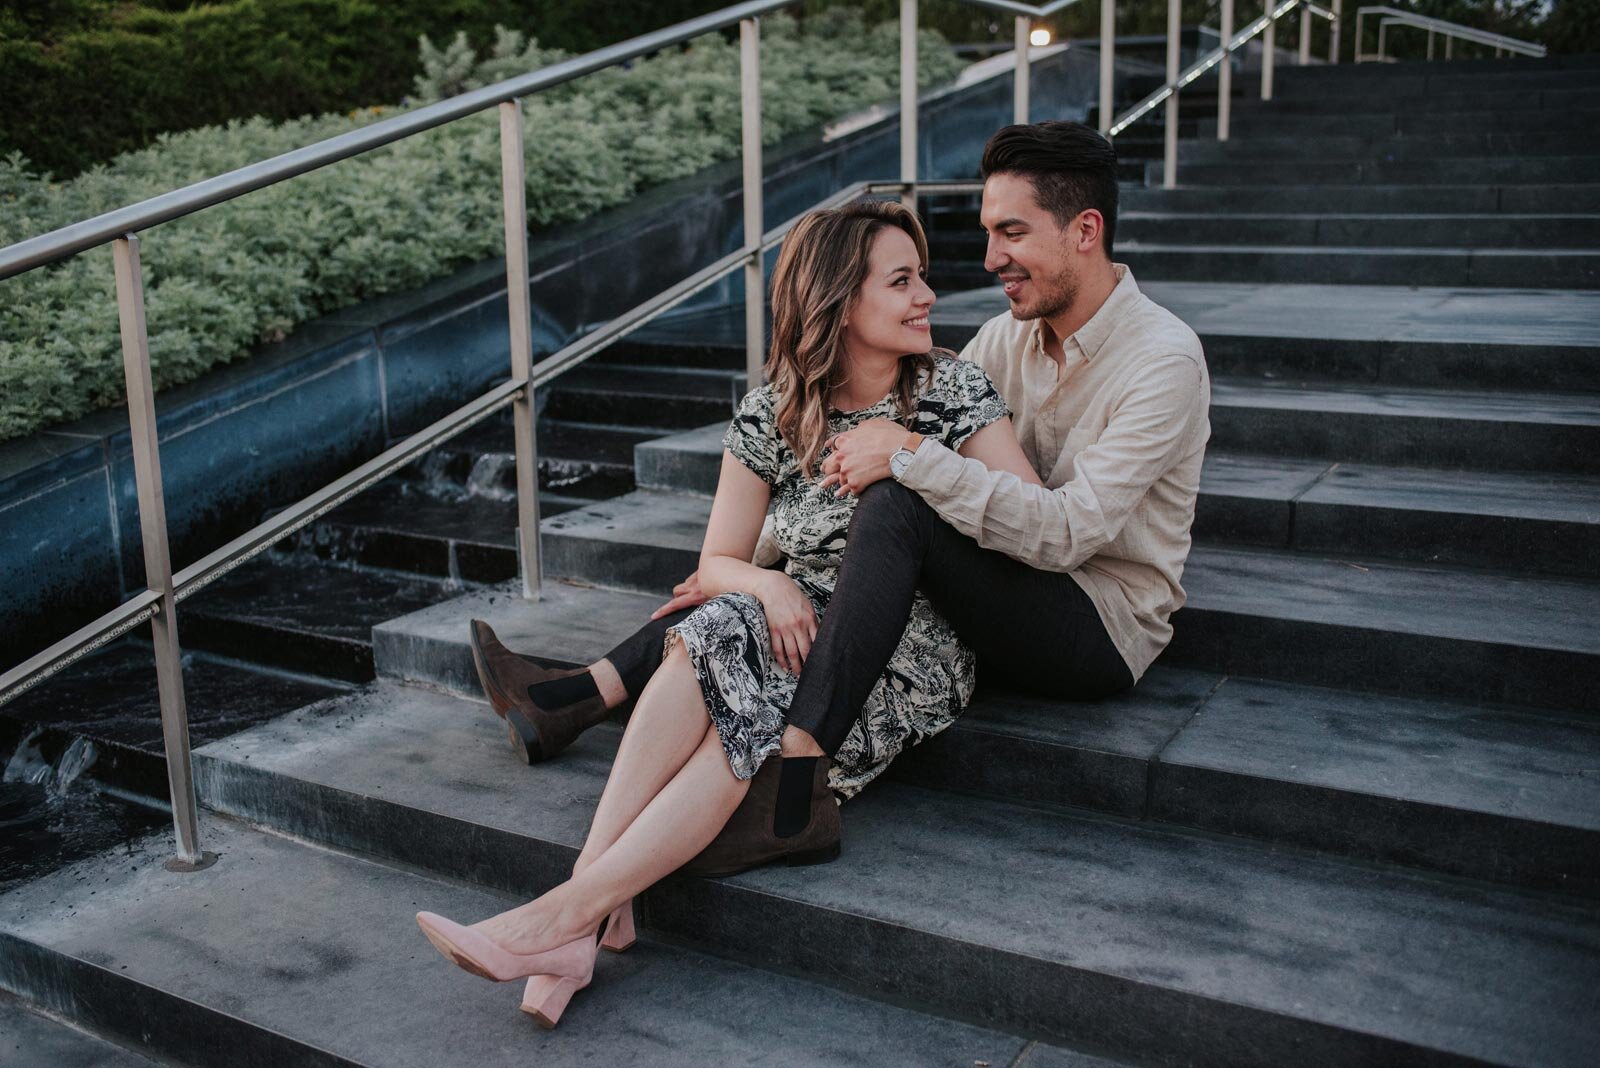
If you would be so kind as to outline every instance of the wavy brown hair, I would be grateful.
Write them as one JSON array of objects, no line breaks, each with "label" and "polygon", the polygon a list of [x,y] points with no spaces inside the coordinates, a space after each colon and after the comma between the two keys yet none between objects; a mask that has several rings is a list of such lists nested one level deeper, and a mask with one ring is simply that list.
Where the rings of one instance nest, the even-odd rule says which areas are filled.
[{"label": "wavy brown hair", "polygon": [[[775,392],[777,429],[799,460],[804,477],[811,478],[827,436],[827,414],[832,393],[845,379],[844,323],[869,272],[869,253],[877,233],[895,226],[912,237],[924,273],[928,265],[928,245],[916,213],[896,202],[858,201],[842,207],[811,212],[800,220],[787,237],[773,272],[771,292],[773,331],[765,372]],[[933,353],[907,353],[901,360],[894,396],[900,421],[908,424],[915,411],[919,378],[933,374]]]}]

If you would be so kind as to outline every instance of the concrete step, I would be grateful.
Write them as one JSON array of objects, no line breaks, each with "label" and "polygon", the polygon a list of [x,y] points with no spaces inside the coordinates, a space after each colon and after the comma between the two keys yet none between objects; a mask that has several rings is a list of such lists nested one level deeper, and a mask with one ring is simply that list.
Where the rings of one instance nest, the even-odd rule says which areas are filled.
[{"label": "concrete step", "polygon": [[1364,92],[1285,98],[1264,101],[1248,96],[1235,101],[1234,107],[1241,115],[1268,112],[1283,114],[1375,113],[1417,113],[1481,111],[1487,114],[1504,111],[1585,109],[1594,107],[1594,90],[1590,88],[1510,88],[1502,90],[1473,87],[1469,81],[1453,91],[1393,94]]},{"label": "concrete step", "polygon": [[[1575,248],[1600,249],[1600,213],[1538,214],[1484,213],[1292,213],[1266,212],[1212,213],[1127,211],[1119,214],[1116,236],[1116,252],[1141,244],[1171,245],[1330,246],[1532,249]],[[988,239],[975,228],[970,232],[938,233],[930,248],[940,268],[981,266]]]},{"label": "concrete step", "polygon": [[1189,601],[1174,618],[1175,639],[1163,655],[1163,663],[1358,691],[1556,709],[1592,715],[1591,692],[1600,667],[1600,640],[1583,621],[1597,586],[1590,582],[1378,562],[1354,557],[1318,559],[1294,553],[1195,546],[1182,579]]},{"label": "concrete step", "polygon": [[[1589,392],[1600,392],[1600,294],[1592,290],[1550,291],[1158,281],[1135,274],[1142,291],[1185,321],[1200,335],[1212,374],[1273,381],[1366,383],[1400,387]],[[960,350],[987,319],[1007,313],[1008,303],[999,288],[991,286],[941,297],[931,314],[936,342]]]},{"label": "concrete step", "polygon": [[728,418],[746,389],[741,378],[717,369],[705,369],[699,373],[687,373],[685,368],[655,368],[636,365],[607,363],[586,366],[565,374],[552,386],[544,415],[558,420],[678,429],[701,425],[716,418]]},{"label": "concrete step", "polygon": [[[1309,854],[885,783],[847,805],[844,857],[825,869],[763,869],[721,882],[678,878],[654,887],[641,902],[645,930],[792,974],[824,976],[847,989],[1010,1030],[1195,1063],[1325,1064],[1395,1060],[1582,1063],[1600,965],[1600,928],[1592,912],[1545,898],[1347,864]],[[592,730],[560,759],[529,770],[511,756],[489,711],[442,695],[377,689],[361,699],[241,736],[198,755],[197,782],[209,805],[294,835],[446,872],[471,872],[480,884],[528,896],[562,877],[575,854],[615,749],[615,727]],[[218,835],[235,859],[212,876],[240,887],[285,872],[253,893],[219,894],[197,937],[219,924],[246,931],[305,895],[303,926],[315,932],[324,905],[343,931],[359,916],[387,969],[399,1018],[384,1025],[427,1057],[431,1004],[462,1013],[460,1030],[486,1027],[465,1000],[486,1001],[482,985],[448,974],[425,946],[403,964],[412,908],[481,917],[499,905],[411,884],[381,905],[328,892],[343,878],[275,890],[310,866],[272,838],[250,845]],[[25,930],[2,920],[31,965],[107,947],[93,915],[125,930],[170,929],[188,910],[153,865],[117,879],[86,916],[87,887],[67,879],[35,888]],[[554,1036],[574,1036],[617,995],[649,996],[606,974]],[[149,956],[168,962],[166,975],[195,966],[161,943],[130,963],[145,975]],[[348,948],[350,982],[369,980],[360,946]],[[344,1006],[325,978],[299,996]],[[646,954],[605,962],[608,972],[650,958]],[[364,881],[381,888],[392,876],[377,868]],[[272,1002],[262,996],[243,1010],[259,1014]]]},{"label": "concrete step", "polygon": [[[1515,287],[1550,289],[1600,289],[1600,249],[1505,249],[1489,247],[1423,248],[1269,244],[1162,244],[1127,241],[1116,244],[1116,258],[1134,269],[1138,277],[1178,281],[1220,281],[1341,285],[1387,285]],[[929,275],[954,287],[959,278],[969,286],[992,277],[982,270],[957,272],[943,267]]]},{"label": "concrete step", "polygon": [[1578,53],[1559,53],[1540,58],[1518,56],[1459,58],[1355,64],[1347,63],[1280,67],[1278,77],[1314,84],[1345,82],[1370,83],[1398,78],[1405,79],[1420,75],[1498,75],[1527,72],[1534,73],[1556,70],[1593,71],[1600,67],[1600,54]]},{"label": "concrete step", "polygon": [[1356,98],[1360,101],[1382,102],[1395,97],[1405,98],[1461,94],[1512,94],[1548,90],[1600,90],[1600,73],[1592,69],[1543,69],[1514,71],[1428,72],[1417,69],[1379,79],[1303,76],[1300,71],[1288,67],[1280,81],[1275,79],[1275,98],[1280,100]]},{"label": "concrete step", "polygon": [[1121,210],[1202,213],[1218,212],[1379,213],[1484,213],[1502,211],[1521,213],[1563,213],[1600,211],[1600,183],[1406,185],[1382,184],[1297,185],[1290,183],[1264,187],[1253,182],[1232,186],[1190,186],[1186,167],[1179,174],[1186,188],[1125,188],[1121,200]]},{"label": "concrete step", "polygon": [[[1198,542],[1246,544],[1319,553],[1338,552],[1456,566],[1475,566],[1600,579],[1600,479],[1569,476],[1464,472],[1280,458],[1211,449],[1203,466],[1193,534]],[[639,446],[641,487],[713,495],[719,474],[725,425],[717,424]]]},{"label": "concrete step", "polygon": [[1395,390],[1348,386],[1314,388],[1218,377],[1213,377],[1211,447],[1227,451],[1337,459],[1344,461],[1485,470],[1514,470],[1591,475],[1600,474],[1600,399],[1584,395],[1500,393],[1439,390]]},{"label": "concrete step", "polygon": [[233,570],[184,602],[179,614],[180,642],[185,646],[322,677],[359,682],[373,678],[371,627],[397,614],[444,600],[461,590],[458,583],[329,562],[303,556],[267,555]]},{"label": "concrete step", "polygon": [[[1063,703],[1011,694],[980,669],[980,694],[953,727],[899,757],[888,775],[918,785],[993,798],[1173,823],[1591,898],[1600,897],[1600,826],[1595,819],[1596,785],[1578,771],[1600,751],[1600,724],[1589,718],[1343,692],[1156,665],[1133,691],[1101,702]],[[659,599],[615,591],[559,585],[538,605],[520,600],[511,590],[482,591],[390,622],[393,677],[405,677],[481,699],[466,638],[469,618],[486,618],[511,648],[551,663],[590,663],[634,631]]]},{"label": "concrete step", "polygon": [[[1189,603],[1174,619],[1176,635],[1166,661],[1218,671],[1360,690],[1592,712],[1591,686],[1600,668],[1600,634],[1586,624],[1587,606],[1600,589],[1581,581],[1377,562],[1363,558],[1325,559],[1291,551],[1229,549],[1199,545],[1191,552],[1183,580]],[[640,492],[551,519],[543,527],[547,574],[583,583],[662,595],[696,567],[710,503],[705,498]]]},{"label": "concrete step", "polygon": [[1600,143],[1590,129],[1563,130],[1465,131],[1422,134],[1393,134],[1366,136],[1321,131],[1274,136],[1235,135],[1227,142],[1205,137],[1179,143],[1180,163],[1213,163],[1251,161],[1311,160],[1321,163],[1349,160],[1418,161],[1505,156],[1526,159],[1545,157],[1584,157],[1600,155]]},{"label": "concrete step", "polygon": [[[1478,182],[1500,185],[1539,185],[1600,182],[1600,156],[1574,156],[1504,157],[1499,156],[1393,161],[1247,161],[1220,163],[1181,163],[1178,175],[1182,185],[1271,186],[1306,184],[1425,185],[1457,185]],[[1146,166],[1146,185],[1161,184],[1164,164],[1155,160]],[[1555,210],[1584,210],[1565,205]]]},{"label": "concrete step", "polygon": [[[1027,1049],[1072,1056],[997,1030],[960,1023],[658,942],[641,941],[624,955],[603,954],[592,986],[575,997],[556,1031],[545,1031],[518,1009],[519,983],[497,989],[447,963],[423,938],[412,917],[421,908],[476,919],[510,907],[513,897],[307,845],[214,817],[205,822],[205,844],[222,858],[203,872],[174,875],[161,866],[170,849],[164,836],[146,839],[131,855],[118,851],[8,895],[0,915],[0,983],[47,1009],[136,1045],[151,1056],[194,1065],[376,1065],[423,1068],[449,1064],[570,1066],[592,1064],[600,1048],[606,1063],[696,1066],[709,1062],[826,1065],[1010,1064]],[[518,888],[524,897],[553,883],[565,847],[525,837],[521,843],[543,853],[517,865],[534,878]],[[416,832],[438,835],[436,815],[418,811],[411,817]],[[780,1027],[765,1026],[776,1005],[788,1013]],[[491,855],[449,874],[477,873]],[[407,816],[378,796],[373,809]],[[495,849],[510,843],[491,832]]]},{"label": "concrete step", "polygon": [[45,1016],[15,996],[0,993],[0,1057],[10,1068],[156,1068],[156,1062],[56,1018]]},{"label": "concrete step", "polygon": [[[1377,112],[1277,115],[1268,110],[1241,116],[1230,116],[1230,136],[1241,141],[1262,137],[1286,137],[1312,135],[1355,135],[1364,137],[1402,135],[1422,137],[1458,133],[1559,131],[1586,132],[1594,129],[1600,113],[1593,107],[1573,110],[1483,111],[1408,113]],[[1196,136],[1214,139],[1216,132],[1215,106],[1207,110],[1194,110]]]},{"label": "concrete step", "polygon": [[1296,461],[1213,450],[1207,455],[1192,534],[1199,543],[1252,545],[1315,554],[1342,553],[1370,558],[1600,580],[1600,478],[1440,470],[1311,460]]}]

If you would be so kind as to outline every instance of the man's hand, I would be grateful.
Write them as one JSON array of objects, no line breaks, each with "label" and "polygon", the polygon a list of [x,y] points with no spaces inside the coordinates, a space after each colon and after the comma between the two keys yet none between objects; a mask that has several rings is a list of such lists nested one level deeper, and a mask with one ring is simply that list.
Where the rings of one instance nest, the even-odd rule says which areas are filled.
[{"label": "man's hand", "polygon": [[793,579],[781,572],[769,571],[763,575],[759,588],[752,591],[762,605],[767,620],[773,654],[779,664],[792,675],[799,675],[818,629],[818,618],[811,602]]},{"label": "man's hand", "polygon": [[868,421],[831,439],[829,444],[833,452],[824,460],[822,486],[839,485],[835,496],[858,495],[873,483],[890,476],[889,457],[902,447],[915,450],[922,440],[921,436],[890,420],[881,418]]},{"label": "man's hand", "polygon": [[652,613],[651,619],[656,620],[685,608],[697,606],[707,599],[701,588],[697,570],[673,588],[673,598],[661,606]]}]

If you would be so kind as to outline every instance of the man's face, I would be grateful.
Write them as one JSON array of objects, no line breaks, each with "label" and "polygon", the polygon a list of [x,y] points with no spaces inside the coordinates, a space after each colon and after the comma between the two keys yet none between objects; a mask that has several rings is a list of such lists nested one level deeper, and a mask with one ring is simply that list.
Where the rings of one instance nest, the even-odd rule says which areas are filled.
[{"label": "man's face", "polygon": [[988,236],[984,268],[997,274],[1009,299],[1012,316],[1019,320],[1054,317],[1066,311],[1076,298],[1078,287],[1076,264],[1068,231],[1059,226],[1054,216],[1038,203],[1031,179],[1021,175],[1001,173],[990,176],[984,184],[980,222]]}]

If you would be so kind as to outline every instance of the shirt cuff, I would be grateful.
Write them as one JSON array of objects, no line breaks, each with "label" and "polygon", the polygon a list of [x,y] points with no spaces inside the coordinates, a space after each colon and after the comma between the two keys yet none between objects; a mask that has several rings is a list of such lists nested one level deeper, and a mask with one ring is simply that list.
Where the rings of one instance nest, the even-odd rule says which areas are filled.
[{"label": "shirt cuff", "polygon": [[914,454],[899,481],[909,489],[919,492],[947,492],[955,484],[963,465],[963,460],[958,454],[937,440],[926,438]]}]

